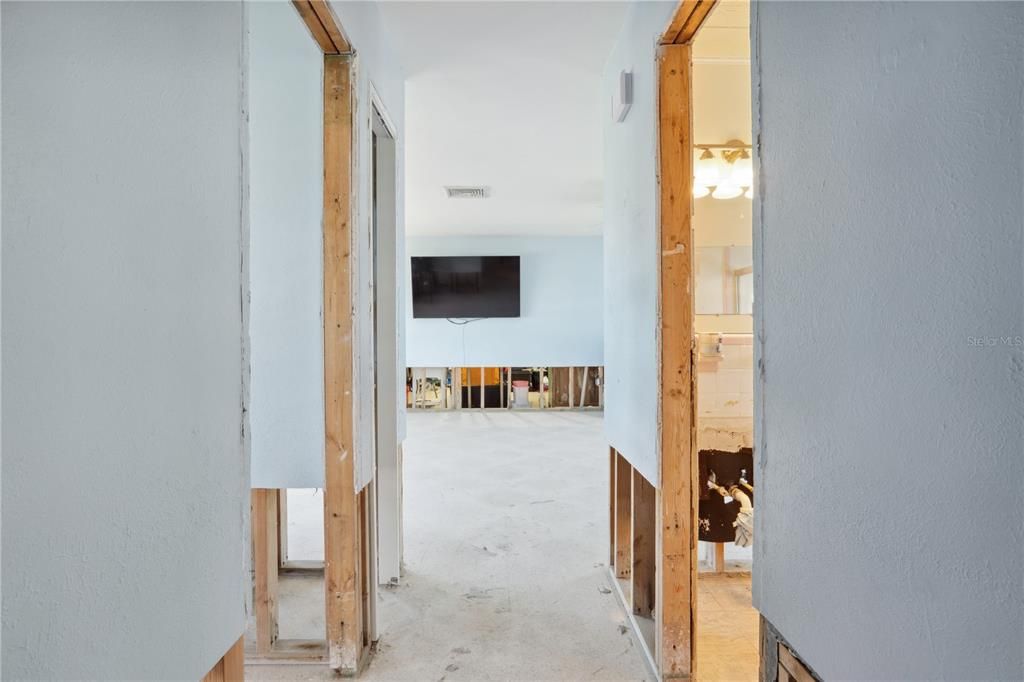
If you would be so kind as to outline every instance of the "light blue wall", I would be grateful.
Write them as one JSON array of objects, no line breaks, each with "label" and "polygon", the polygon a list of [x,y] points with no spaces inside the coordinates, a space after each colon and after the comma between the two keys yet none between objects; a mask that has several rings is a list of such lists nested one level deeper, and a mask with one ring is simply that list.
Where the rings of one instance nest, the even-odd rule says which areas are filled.
[{"label": "light blue wall", "polygon": [[199,680],[245,631],[249,576],[245,568],[248,495],[244,365],[247,330],[243,319],[247,289],[240,266],[246,232],[243,193],[245,51],[243,5],[235,2],[2,2],[2,21],[2,397],[2,678],[6,680]]},{"label": "light blue wall", "polygon": [[755,227],[757,374],[757,501],[753,586],[756,605],[823,679],[1024,679],[1024,522],[1019,501],[1024,484],[1024,211],[1020,195],[1024,182],[1024,5],[1017,3],[758,2],[752,6],[755,139],[760,142]]},{"label": "light blue wall", "polygon": [[251,455],[251,485],[257,488],[322,487],[324,478],[323,329],[321,316],[323,295],[322,258],[322,176],[323,56],[291,2],[253,2],[248,7],[250,70],[250,225]]},{"label": "light blue wall", "polygon": [[635,2],[606,65],[603,84],[606,101],[610,101],[621,70],[632,70],[634,102],[625,122],[615,123],[610,115],[605,117],[605,217],[604,232],[605,254],[605,426],[608,442],[651,482],[658,483],[658,272],[656,108],[655,52],[657,35],[666,27],[676,4],[661,2]]},{"label": "light blue wall", "polygon": [[[603,365],[602,284],[602,239],[598,236],[574,237],[461,237],[411,237],[407,239],[407,251],[410,256],[516,255],[521,257],[521,318],[486,319],[463,325],[453,324],[443,319],[412,319],[411,293],[407,293],[407,364],[412,367],[445,366],[593,366]],[[405,262],[406,282],[410,278],[408,257]]]}]

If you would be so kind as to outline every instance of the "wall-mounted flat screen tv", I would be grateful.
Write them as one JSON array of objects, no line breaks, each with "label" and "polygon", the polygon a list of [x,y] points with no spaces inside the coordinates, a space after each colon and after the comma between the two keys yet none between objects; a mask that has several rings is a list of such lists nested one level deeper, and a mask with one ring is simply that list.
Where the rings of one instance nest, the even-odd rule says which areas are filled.
[{"label": "wall-mounted flat screen tv", "polygon": [[413,318],[451,318],[462,319],[475,318],[520,317],[520,260],[519,256],[458,256],[454,257],[411,257]]}]

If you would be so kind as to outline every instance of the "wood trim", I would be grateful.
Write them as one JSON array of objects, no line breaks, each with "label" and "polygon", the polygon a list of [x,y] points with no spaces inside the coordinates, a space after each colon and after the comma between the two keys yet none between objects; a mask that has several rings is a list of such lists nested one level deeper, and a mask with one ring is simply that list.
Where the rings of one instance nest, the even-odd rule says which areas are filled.
[{"label": "wood trim", "polygon": [[655,539],[657,523],[656,514],[656,496],[654,487],[634,468],[632,475],[632,579],[631,599],[633,614],[648,617],[652,615],[655,603],[655,578],[656,554]]},{"label": "wood trim", "polygon": [[325,584],[328,661],[331,668],[344,674],[357,675],[361,661],[363,623],[361,583],[365,578],[361,566],[359,502],[355,487],[353,424],[353,354],[352,257],[354,232],[352,225],[353,98],[351,78],[351,61],[348,56],[324,55],[324,189],[323,194],[325,415],[326,431],[324,504],[325,512]]},{"label": "wood trim", "polygon": [[668,45],[658,49],[659,173],[659,257],[660,461],[660,488],[658,492],[658,538],[656,655],[663,678],[689,678],[695,669],[697,499],[693,483],[697,475],[694,447],[696,441],[693,331],[692,166],[691,58],[690,45]]},{"label": "wood trim", "polygon": [[244,634],[232,645],[224,655],[202,679],[201,682],[243,682],[244,678]]},{"label": "wood trim", "polygon": [[660,45],[683,44],[691,43],[706,19],[717,4],[717,0],[683,0],[677,7],[669,24],[659,40]]},{"label": "wood trim", "polygon": [[273,650],[265,654],[259,655],[249,655],[250,662],[266,663],[279,661],[298,662],[322,662],[327,660],[327,649],[325,640],[293,639],[278,639]]},{"label": "wood trim", "polygon": [[251,513],[253,544],[254,590],[254,611],[256,630],[256,653],[262,655],[271,651],[278,636],[278,572],[279,568],[277,523],[278,519],[278,489],[256,488],[251,490]]},{"label": "wood trim", "polygon": [[310,32],[314,40],[326,55],[334,55],[347,54],[351,52],[351,45],[345,36],[340,23],[327,0],[293,0],[293,4]]}]

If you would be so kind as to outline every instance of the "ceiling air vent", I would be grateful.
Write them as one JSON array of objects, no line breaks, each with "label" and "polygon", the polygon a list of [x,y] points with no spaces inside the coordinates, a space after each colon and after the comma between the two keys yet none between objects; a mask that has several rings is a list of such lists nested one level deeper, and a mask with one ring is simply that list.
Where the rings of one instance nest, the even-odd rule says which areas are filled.
[{"label": "ceiling air vent", "polygon": [[489,195],[489,188],[482,186],[447,186],[444,188],[448,198],[487,198]]}]

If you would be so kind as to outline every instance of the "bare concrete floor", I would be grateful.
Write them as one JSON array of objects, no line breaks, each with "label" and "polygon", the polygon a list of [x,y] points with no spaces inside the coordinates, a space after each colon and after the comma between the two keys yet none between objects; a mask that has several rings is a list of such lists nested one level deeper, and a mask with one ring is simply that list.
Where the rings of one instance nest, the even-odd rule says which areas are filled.
[{"label": "bare concrete floor", "polygon": [[[380,647],[363,679],[371,680],[642,680],[650,677],[608,583],[607,450],[599,412],[467,412],[409,412],[405,451],[405,575],[399,587],[381,590],[379,613]],[[248,666],[248,680],[313,680],[333,678],[323,666],[274,666]],[[323,623],[321,616],[296,617],[295,624]],[[322,610],[322,591],[314,599],[300,600]]]}]

